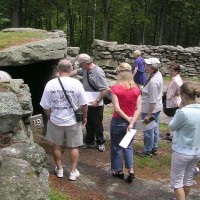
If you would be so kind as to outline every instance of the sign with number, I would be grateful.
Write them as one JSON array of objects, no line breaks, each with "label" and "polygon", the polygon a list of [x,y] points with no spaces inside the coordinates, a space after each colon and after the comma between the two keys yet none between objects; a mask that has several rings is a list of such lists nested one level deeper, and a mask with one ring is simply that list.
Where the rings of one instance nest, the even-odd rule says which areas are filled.
[{"label": "sign with number", "polygon": [[32,130],[37,128],[41,128],[44,127],[43,119],[42,114],[38,114],[38,115],[31,116],[30,119],[30,126]]}]

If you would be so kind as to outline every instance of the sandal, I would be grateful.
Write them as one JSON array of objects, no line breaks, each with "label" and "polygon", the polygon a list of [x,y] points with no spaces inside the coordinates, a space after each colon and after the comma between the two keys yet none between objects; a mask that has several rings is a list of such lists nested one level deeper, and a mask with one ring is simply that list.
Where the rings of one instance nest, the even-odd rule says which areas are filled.
[{"label": "sandal", "polygon": [[130,171],[127,177],[126,182],[130,183],[134,180],[132,179],[135,179],[135,175],[133,171]]},{"label": "sandal", "polygon": [[112,176],[122,179],[124,178],[124,174],[123,171],[115,171],[117,172],[112,172]]}]

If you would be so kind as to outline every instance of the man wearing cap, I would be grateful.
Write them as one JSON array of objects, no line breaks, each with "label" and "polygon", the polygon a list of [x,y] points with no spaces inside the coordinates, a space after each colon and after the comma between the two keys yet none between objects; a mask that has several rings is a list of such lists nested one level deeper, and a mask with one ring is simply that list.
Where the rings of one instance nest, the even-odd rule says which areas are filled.
[{"label": "man wearing cap", "polygon": [[[57,177],[62,178],[63,176],[63,168],[61,156],[62,156],[62,145],[68,146],[70,150],[71,166],[71,170],[69,180],[75,181],[80,174],[77,168],[79,157],[79,148],[83,143],[82,125],[85,125],[87,121],[86,117],[87,115],[87,99],[86,94],[82,85],[79,81],[70,77],[69,76],[73,68],[71,62],[67,59],[63,59],[59,61],[57,69],[58,69],[60,80],[63,86],[63,89],[62,88],[58,78],[55,78],[51,80],[46,84],[41,100],[40,104],[43,108],[48,120],[46,137],[45,138],[53,144],[53,155],[56,166],[55,170]],[[77,110],[79,108],[83,111],[83,119],[82,123],[76,121],[74,110]],[[69,102],[63,93],[64,89],[69,99]]]},{"label": "man wearing cap", "polygon": [[144,131],[144,150],[141,152],[136,152],[137,155],[143,157],[152,157],[152,155],[156,155],[157,153],[158,142],[159,136],[159,122],[160,112],[162,109],[162,102],[163,84],[163,80],[162,75],[159,70],[160,66],[161,66],[160,62],[158,58],[151,58],[147,59],[144,59],[144,60],[146,64],[146,70],[149,75],[147,82],[142,90],[141,89],[142,95],[142,119],[147,123],[149,123],[153,118],[157,124],[157,126],[156,127],[146,131]]},{"label": "man wearing cap", "polygon": [[87,118],[86,130],[85,143],[83,147],[88,148],[93,148],[96,146],[95,143],[95,139],[96,137],[96,142],[98,146],[98,150],[101,152],[105,151],[105,141],[103,133],[104,132],[103,125],[103,109],[104,111],[103,99],[107,93],[109,88],[105,75],[104,71],[97,65],[95,64],[90,56],[86,54],[80,54],[78,58],[78,63],[80,67],[79,69],[73,71],[69,76],[73,76],[78,75],[83,77],[82,81],[83,85],[84,88],[88,97],[89,102]]}]

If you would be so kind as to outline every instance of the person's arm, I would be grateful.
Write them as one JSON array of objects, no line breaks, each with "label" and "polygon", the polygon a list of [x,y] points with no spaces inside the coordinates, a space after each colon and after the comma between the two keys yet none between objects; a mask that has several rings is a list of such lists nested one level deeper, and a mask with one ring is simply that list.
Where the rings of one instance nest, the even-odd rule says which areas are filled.
[{"label": "person's arm", "polygon": [[96,100],[92,102],[92,106],[97,107],[98,106],[100,101],[104,98],[109,91],[109,89],[104,89],[103,91],[102,89],[99,95]]},{"label": "person's arm", "polygon": [[115,111],[123,118],[130,123],[132,118],[132,117],[127,116],[121,109],[119,105],[118,97],[114,94],[112,94],[112,101],[114,108]]},{"label": "person's arm", "polygon": [[155,109],[156,103],[149,103],[149,107],[148,112],[144,119],[145,120],[147,120],[148,121],[152,114],[154,109]]},{"label": "person's arm", "polygon": [[78,74],[77,70],[73,70],[70,74],[69,76],[72,77],[77,75]]},{"label": "person's arm", "polygon": [[130,123],[128,127],[128,131],[133,128],[136,121],[140,116],[142,107],[141,95],[139,95],[136,102],[136,109]]},{"label": "person's arm", "polygon": [[83,118],[82,125],[85,126],[87,122],[87,117],[88,107],[86,103],[85,105],[81,105],[81,107],[80,108],[83,114]]},{"label": "person's arm", "polygon": [[138,67],[134,67],[133,74],[132,72],[133,76],[137,73]]},{"label": "person's arm", "polygon": [[184,126],[186,122],[187,121],[185,116],[183,112],[183,111],[178,109],[175,114],[175,115],[172,119],[169,124],[169,127],[170,131],[176,131]]},{"label": "person's arm", "polygon": [[51,109],[43,109],[46,116],[49,121],[50,117]]}]

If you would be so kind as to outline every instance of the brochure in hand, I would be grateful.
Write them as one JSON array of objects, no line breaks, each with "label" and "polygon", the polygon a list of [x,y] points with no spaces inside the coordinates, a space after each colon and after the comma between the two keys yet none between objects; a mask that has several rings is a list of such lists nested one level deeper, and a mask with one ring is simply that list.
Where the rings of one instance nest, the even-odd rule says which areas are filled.
[{"label": "brochure in hand", "polygon": [[129,130],[119,144],[121,147],[126,148],[127,148],[134,136],[136,132],[136,130],[135,129],[131,129],[130,132]]}]

